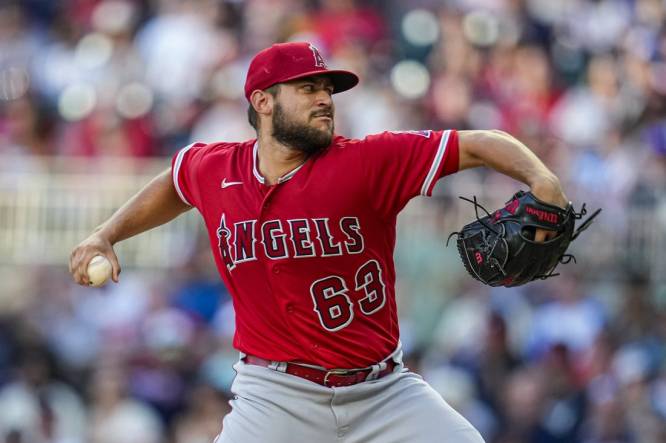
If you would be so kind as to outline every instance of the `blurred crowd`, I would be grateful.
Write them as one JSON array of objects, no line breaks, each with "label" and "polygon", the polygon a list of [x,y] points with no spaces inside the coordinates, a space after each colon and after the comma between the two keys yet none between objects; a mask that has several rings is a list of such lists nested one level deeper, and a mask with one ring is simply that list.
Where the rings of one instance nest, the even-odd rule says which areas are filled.
[{"label": "blurred crowd", "polygon": [[[308,40],[318,47],[330,65],[354,70],[362,79],[358,88],[335,97],[337,132],[354,138],[385,130],[442,128],[506,130],[525,142],[557,172],[569,194],[604,207],[604,222],[621,227],[632,222],[631,214],[648,213],[651,223],[666,227],[666,0],[0,0],[0,159],[35,172],[53,157],[166,157],[193,141],[239,140],[253,137],[242,94],[245,72],[252,54],[276,41]],[[413,287],[407,277],[398,282],[399,292],[410,294],[401,319],[407,362],[478,428],[489,443],[657,443],[666,441],[666,291],[661,268],[642,273],[649,258],[639,256],[610,264],[590,279],[581,267],[555,279],[514,290],[487,289],[473,283],[467,275],[437,271]],[[168,273],[124,271],[120,284],[96,290],[75,287],[61,269],[35,269],[31,292],[3,307],[0,316],[0,443],[94,443],[211,442],[221,429],[237,354],[231,347],[234,309],[212,266],[205,240],[201,237],[185,265]],[[472,177],[484,186],[494,186],[501,177],[480,171]],[[437,253],[428,239],[418,243],[430,259]],[[396,255],[403,275],[419,264],[402,264],[400,245]],[[442,265],[424,258],[432,268]]]}]

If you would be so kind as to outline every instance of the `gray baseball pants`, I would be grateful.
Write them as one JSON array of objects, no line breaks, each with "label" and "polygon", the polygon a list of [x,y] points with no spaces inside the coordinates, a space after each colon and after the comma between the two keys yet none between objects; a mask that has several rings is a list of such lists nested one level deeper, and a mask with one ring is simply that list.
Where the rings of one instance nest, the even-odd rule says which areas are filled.
[{"label": "gray baseball pants", "polygon": [[214,443],[483,443],[483,439],[473,426],[443,400],[419,375],[409,372],[400,364],[394,372],[382,378],[346,387],[328,388],[295,376],[240,361],[234,367],[238,373],[231,387],[234,397],[231,403],[233,410],[223,419],[223,430]]}]

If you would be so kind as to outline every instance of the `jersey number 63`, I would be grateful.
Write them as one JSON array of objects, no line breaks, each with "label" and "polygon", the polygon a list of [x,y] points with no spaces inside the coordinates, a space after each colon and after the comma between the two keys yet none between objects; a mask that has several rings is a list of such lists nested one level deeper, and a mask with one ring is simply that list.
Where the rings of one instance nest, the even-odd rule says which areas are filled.
[{"label": "jersey number 63", "polygon": [[[344,279],[336,274],[316,280],[311,284],[310,291],[314,305],[314,310],[318,315],[320,322],[325,329],[332,332],[342,329],[349,325],[354,317],[354,304],[348,294],[349,289]],[[354,291],[364,291],[365,296],[358,301],[359,310],[365,315],[370,315],[380,310],[386,304],[386,293],[379,264],[376,260],[372,259],[361,266],[357,271],[354,278]]]}]

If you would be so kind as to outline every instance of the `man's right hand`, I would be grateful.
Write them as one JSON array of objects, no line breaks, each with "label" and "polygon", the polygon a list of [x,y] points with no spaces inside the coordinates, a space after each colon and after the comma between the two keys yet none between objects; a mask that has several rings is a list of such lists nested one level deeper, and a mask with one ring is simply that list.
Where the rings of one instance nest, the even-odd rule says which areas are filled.
[{"label": "man's right hand", "polygon": [[94,256],[101,255],[106,257],[112,265],[112,278],[114,282],[118,282],[121,269],[112,245],[110,241],[98,232],[91,235],[74,248],[70,256],[69,265],[69,270],[72,275],[75,282],[81,285],[88,286],[89,282],[87,271],[87,267],[90,261]]}]

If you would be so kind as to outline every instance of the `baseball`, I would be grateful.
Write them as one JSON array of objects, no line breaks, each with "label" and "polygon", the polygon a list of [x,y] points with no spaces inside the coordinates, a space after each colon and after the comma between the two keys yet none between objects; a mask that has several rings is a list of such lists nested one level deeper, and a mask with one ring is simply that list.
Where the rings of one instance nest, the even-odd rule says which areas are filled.
[{"label": "baseball", "polygon": [[112,274],[112,266],[110,262],[105,256],[98,255],[93,257],[89,263],[87,269],[87,273],[89,280],[89,285],[93,287],[99,287],[104,285],[110,278]]}]

